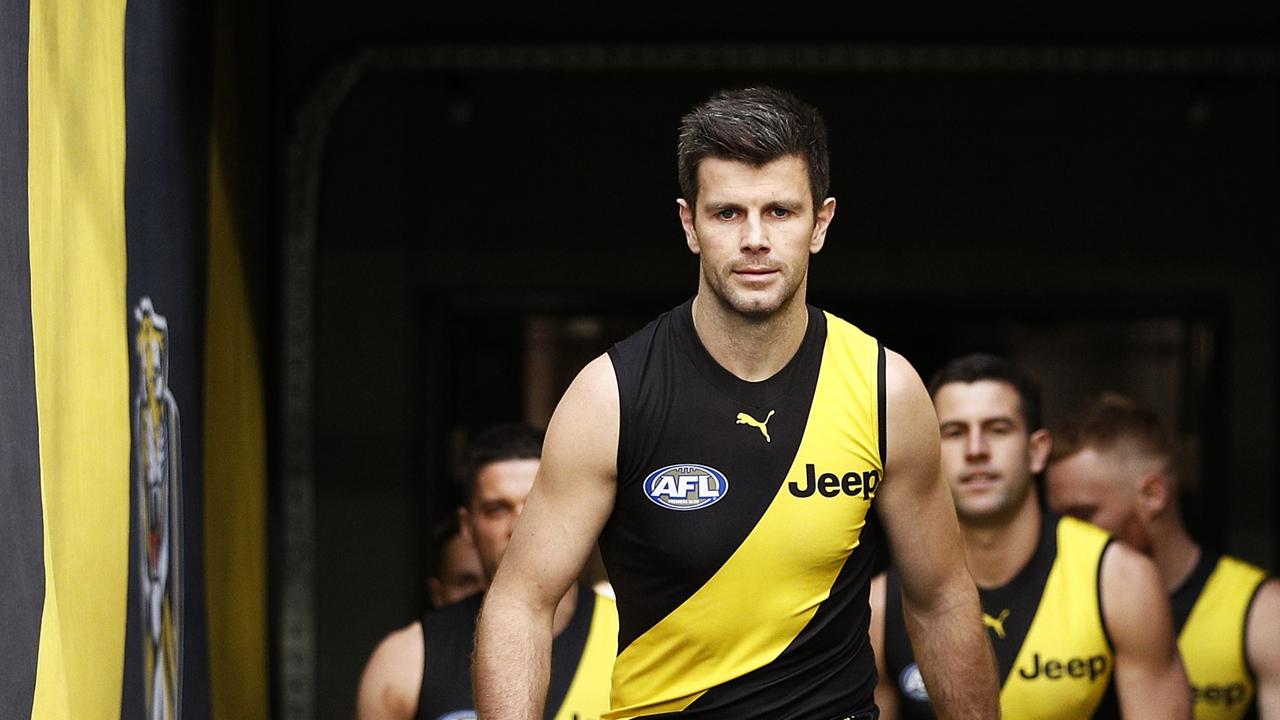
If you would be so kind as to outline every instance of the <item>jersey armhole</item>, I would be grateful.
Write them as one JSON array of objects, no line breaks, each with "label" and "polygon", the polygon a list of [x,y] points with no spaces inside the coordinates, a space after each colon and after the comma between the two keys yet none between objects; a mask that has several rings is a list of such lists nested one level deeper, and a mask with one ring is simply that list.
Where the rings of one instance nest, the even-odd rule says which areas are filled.
[{"label": "jersey armhole", "polygon": [[1258,595],[1266,583],[1273,578],[1264,575],[1263,579],[1256,586],[1251,593],[1245,611],[1241,631],[1241,650],[1243,666],[1252,684],[1257,688],[1258,682],[1255,674],[1249,662],[1248,653],[1248,633],[1249,621]]},{"label": "jersey armhole", "polygon": [[1106,554],[1114,542],[1114,537],[1108,537],[1099,554],[1095,585],[1095,593],[1097,597],[1097,609],[1099,621],[1107,647],[1114,659],[1115,653],[1115,646],[1108,626],[1103,603],[1102,574]]},{"label": "jersey armhole", "polygon": [[612,368],[618,395],[618,442],[614,460],[615,466],[615,476],[620,480],[623,475],[624,467],[624,458],[628,457],[631,446],[629,435],[630,429],[627,420],[630,400],[630,396],[624,386],[622,365],[619,347],[615,344],[606,352]]},{"label": "jersey armhole", "polygon": [[422,676],[418,686],[417,699],[414,717],[416,718],[424,707],[427,670],[427,651],[428,647],[426,635],[426,624],[421,618],[419,622],[423,646]]},{"label": "jersey armhole", "polygon": [[880,458],[882,477],[887,475],[887,424],[886,420],[887,402],[886,352],[883,344],[877,339],[877,396],[878,449]]}]

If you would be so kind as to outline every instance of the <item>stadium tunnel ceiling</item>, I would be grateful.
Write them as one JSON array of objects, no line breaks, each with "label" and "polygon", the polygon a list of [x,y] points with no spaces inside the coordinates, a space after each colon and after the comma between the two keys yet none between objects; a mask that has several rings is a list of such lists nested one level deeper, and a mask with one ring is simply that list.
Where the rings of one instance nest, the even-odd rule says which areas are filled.
[{"label": "stadium tunnel ceiling", "polygon": [[530,3],[421,2],[413,0],[368,0],[354,13],[350,3],[290,1],[277,6],[279,51],[289,97],[301,98],[316,75],[333,62],[369,46],[392,44],[487,43],[918,43],[986,44],[1256,45],[1280,40],[1280,4],[1271,0],[1140,2],[1080,1],[961,3],[927,0],[915,2],[814,2],[797,5],[756,2],[590,2],[583,0]]}]

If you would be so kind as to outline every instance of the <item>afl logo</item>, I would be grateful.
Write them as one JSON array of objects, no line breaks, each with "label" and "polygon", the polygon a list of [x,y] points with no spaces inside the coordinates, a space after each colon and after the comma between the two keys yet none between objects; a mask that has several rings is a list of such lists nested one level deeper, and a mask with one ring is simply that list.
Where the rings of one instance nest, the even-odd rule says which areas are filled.
[{"label": "afl logo", "polygon": [[928,702],[928,695],[919,669],[917,663],[911,663],[901,672],[899,680],[900,687],[904,695],[913,700],[920,702]]},{"label": "afl logo", "polygon": [[477,716],[475,710],[461,710],[459,711],[453,711],[440,716],[437,720],[476,720]]},{"label": "afl logo", "polygon": [[681,511],[702,509],[716,503],[727,493],[728,485],[725,475],[716,469],[701,465],[687,464],[668,466],[652,472],[644,481],[644,491],[650,500],[663,508]]}]

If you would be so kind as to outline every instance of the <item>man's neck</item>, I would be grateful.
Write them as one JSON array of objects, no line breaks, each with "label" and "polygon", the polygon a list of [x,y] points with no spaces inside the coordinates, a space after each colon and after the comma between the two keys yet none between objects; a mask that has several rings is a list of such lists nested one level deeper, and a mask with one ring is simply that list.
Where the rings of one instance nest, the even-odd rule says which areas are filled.
[{"label": "man's neck", "polygon": [[558,636],[564,631],[572,619],[576,608],[578,587],[576,581],[561,599],[556,608],[553,623],[553,635]]},{"label": "man's neck", "polygon": [[1180,522],[1172,518],[1157,518],[1149,528],[1152,545],[1151,557],[1160,572],[1167,591],[1171,593],[1180,587],[1194,570],[1201,556],[1201,549],[1192,539]]},{"label": "man's neck", "polygon": [[1041,517],[1036,494],[1033,490],[1027,496],[1021,506],[1007,521],[978,524],[961,522],[961,526],[969,569],[977,585],[986,589],[998,588],[1008,583],[1029,563],[1038,546],[1041,532]]},{"label": "man's neck", "polygon": [[694,300],[692,313],[695,330],[701,342],[713,359],[732,374],[745,381],[755,382],[768,379],[785,367],[798,350],[804,338],[808,323],[808,313],[802,288],[779,310],[766,318],[752,318],[732,310],[710,291],[701,288]]}]

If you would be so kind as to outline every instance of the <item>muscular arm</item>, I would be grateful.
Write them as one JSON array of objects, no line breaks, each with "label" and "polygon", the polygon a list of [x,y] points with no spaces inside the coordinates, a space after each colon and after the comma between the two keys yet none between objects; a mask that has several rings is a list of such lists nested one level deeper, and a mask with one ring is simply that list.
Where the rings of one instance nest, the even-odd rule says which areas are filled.
[{"label": "muscular arm", "polygon": [[478,624],[474,666],[474,693],[479,715],[487,720],[508,720],[542,718],[548,683],[555,607],[582,569],[613,504],[619,415],[616,379],[608,356],[600,356],[582,371],[562,398],[548,427],[537,478],[483,604]]},{"label": "muscular arm", "polygon": [[884,483],[876,498],[903,589],[903,606],[906,625],[923,678],[938,717],[944,720],[999,718],[999,704],[994,656],[984,628],[976,588],[967,568],[957,519],[950,492],[940,475],[940,446],[938,424],[929,396],[914,369],[900,356],[890,351],[887,358],[887,462]]},{"label": "muscular arm", "polygon": [[357,697],[356,720],[412,720],[416,713],[424,665],[424,653],[421,624],[416,622],[389,635],[380,643],[371,656],[361,676]]},{"label": "muscular arm", "polygon": [[1103,617],[1115,649],[1114,681],[1123,717],[1127,720],[1190,720],[1191,702],[1189,684],[1177,650],[1172,625],[1172,616],[1162,581],[1154,564],[1135,550],[1118,542],[1113,542],[1102,557],[1101,590]]},{"label": "muscular arm", "polygon": [[887,578],[882,574],[872,579],[869,599],[871,612],[869,633],[875,655],[878,680],[875,690],[875,701],[880,711],[879,720],[898,720],[898,700],[896,690],[887,675],[887,666],[885,660],[885,633],[886,623],[885,618]]},{"label": "muscular arm", "polygon": [[1273,579],[1268,581],[1259,589],[1249,612],[1246,633],[1246,654],[1249,667],[1254,675],[1257,685],[1257,704],[1260,720],[1280,720],[1280,580]]}]

